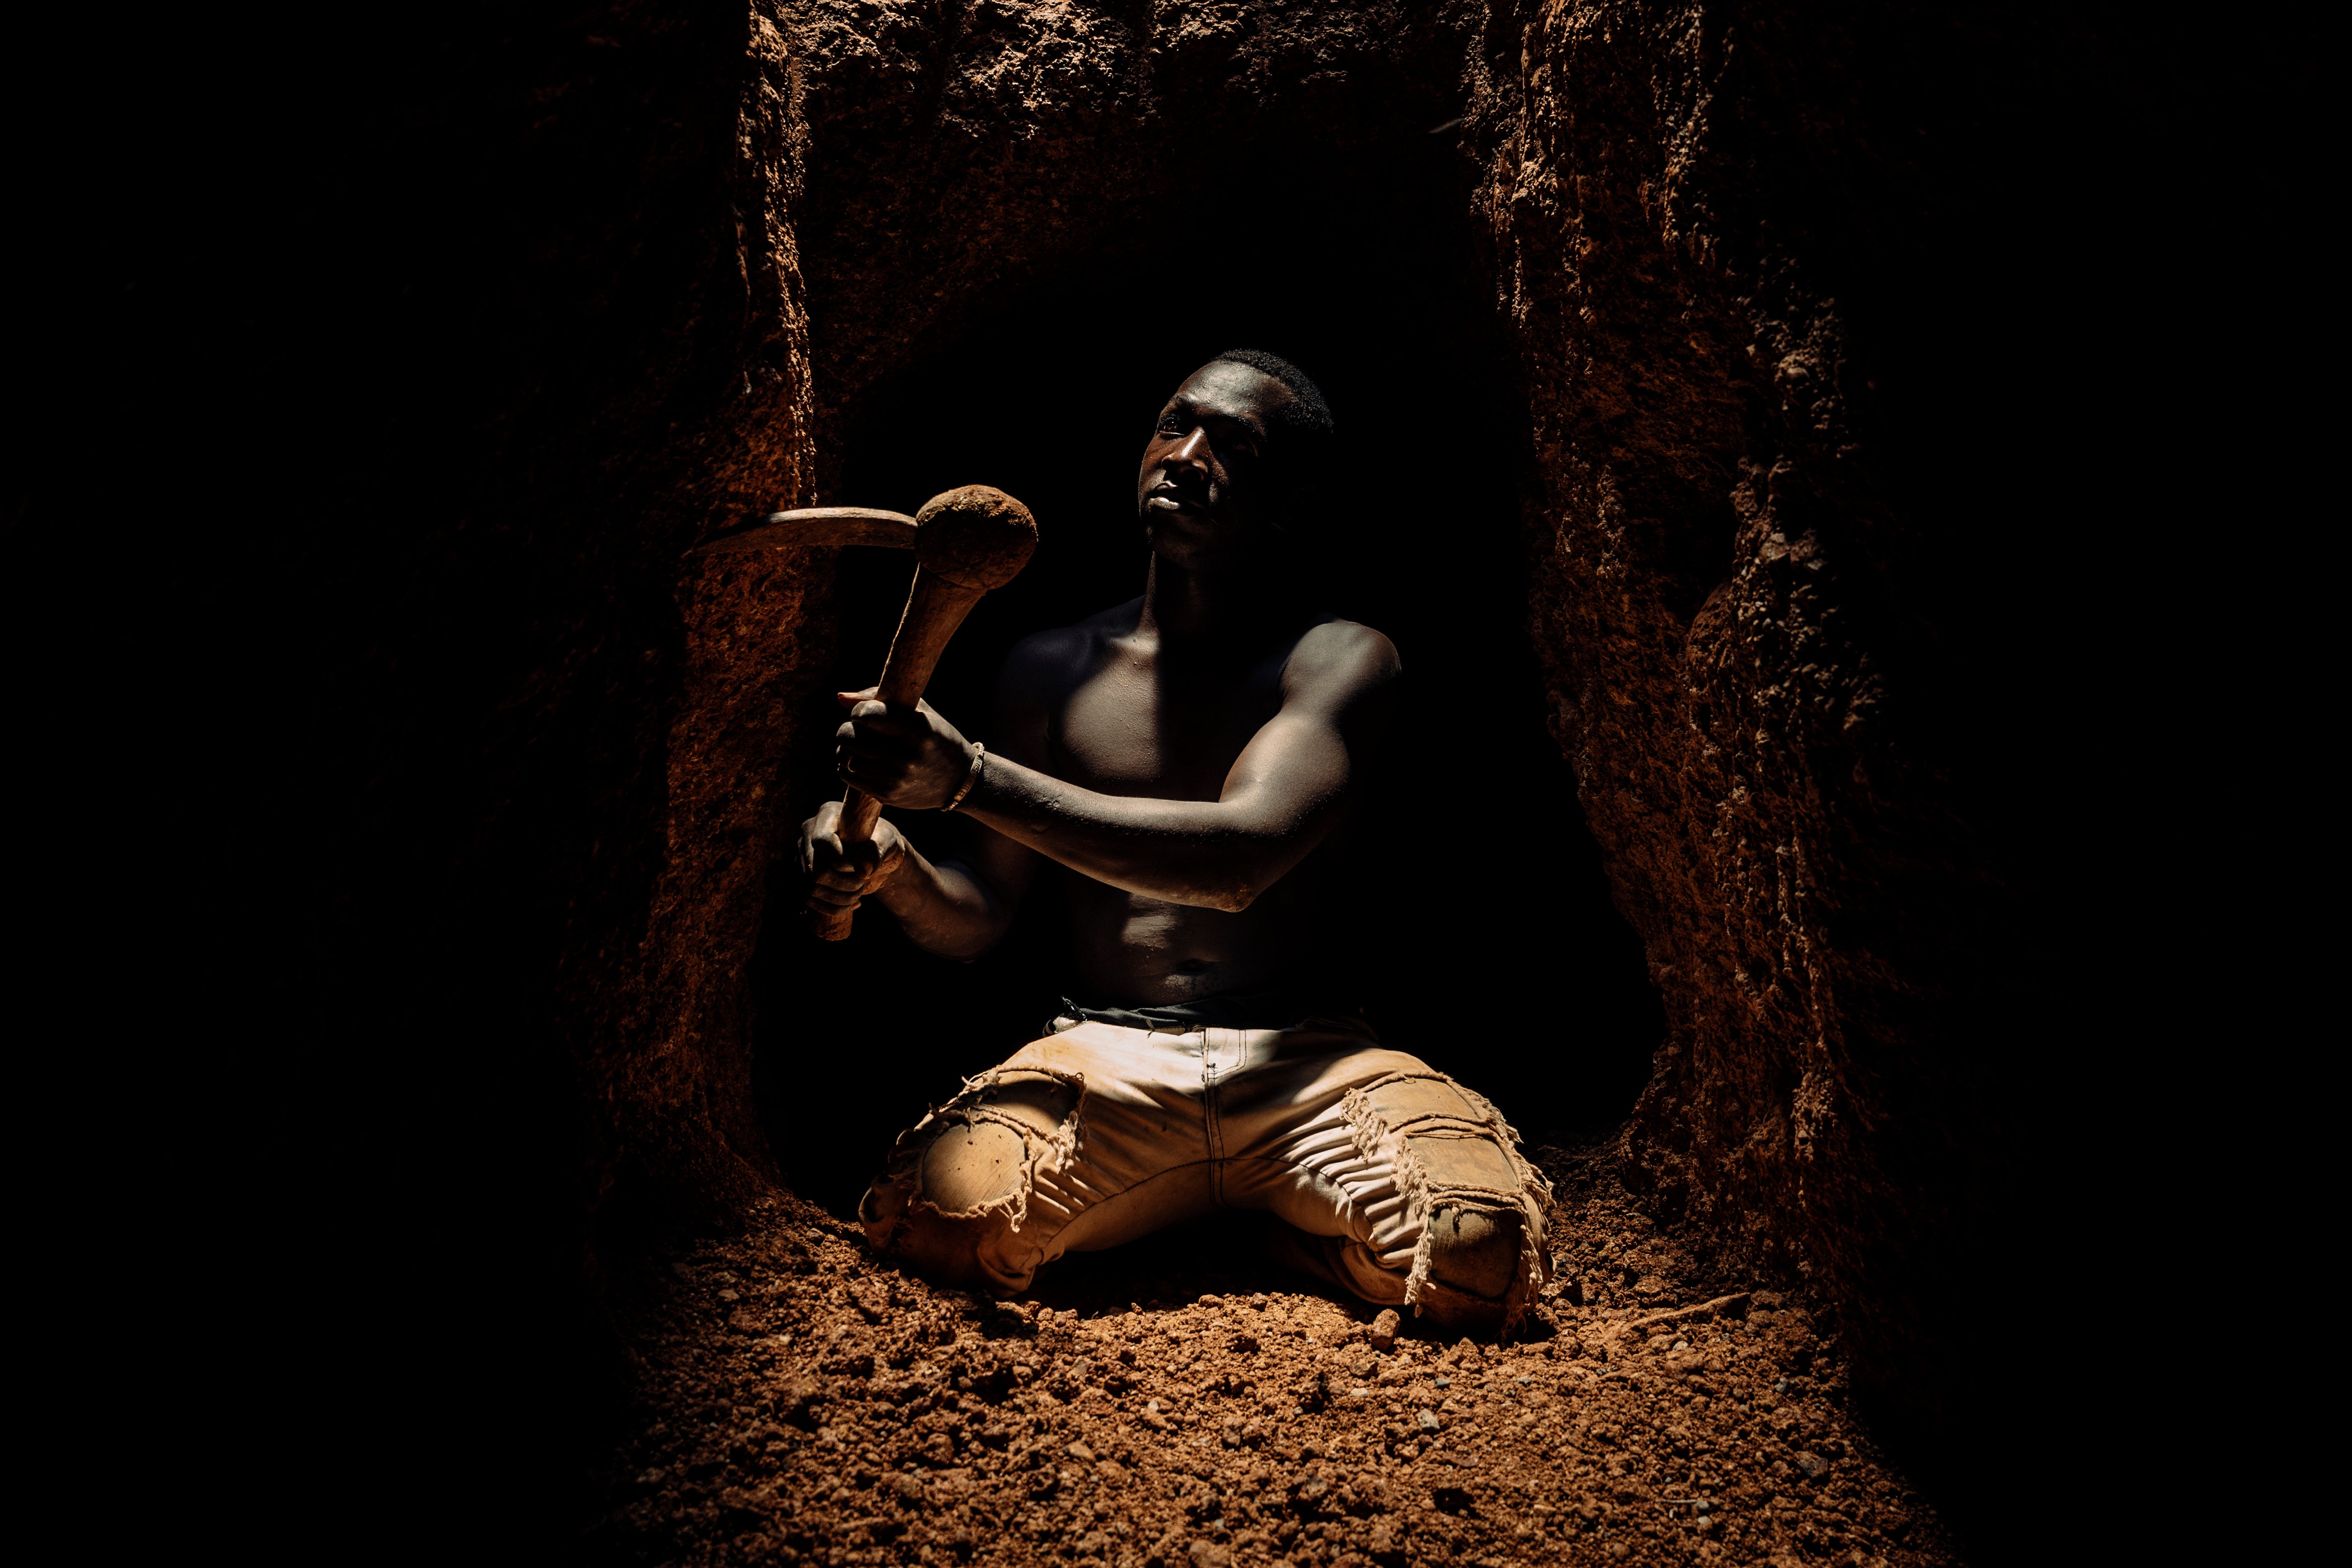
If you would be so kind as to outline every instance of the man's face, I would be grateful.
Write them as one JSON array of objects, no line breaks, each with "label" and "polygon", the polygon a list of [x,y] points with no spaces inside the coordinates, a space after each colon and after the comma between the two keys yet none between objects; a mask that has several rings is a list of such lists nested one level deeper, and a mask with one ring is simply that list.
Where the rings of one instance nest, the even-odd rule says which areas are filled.
[{"label": "man's face", "polygon": [[1244,364],[1217,361],[1196,372],[1181,384],[1162,410],[1139,467],[1138,499],[1140,517],[1154,553],[1172,563],[1198,568],[1240,564],[1261,552],[1277,523],[1267,494],[1265,457],[1272,415],[1293,396],[1280,382]]}]

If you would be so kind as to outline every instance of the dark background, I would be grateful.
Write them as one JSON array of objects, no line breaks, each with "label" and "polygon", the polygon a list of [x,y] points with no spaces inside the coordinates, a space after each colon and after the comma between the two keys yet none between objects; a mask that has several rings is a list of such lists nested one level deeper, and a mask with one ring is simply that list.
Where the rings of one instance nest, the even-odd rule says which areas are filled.
[{"label": "dark background", "polygon": [[[1039,520],[1041,547],[1022,576],[977,608],[943,659],[928,700],[973,738],[989,739],[989,695],[1004,653],[1024,635],[1076,620],[1140,593],[1147,561],[1133,500],[1137,464],[1156,412],[1183,377],[1226,348],[1261,347],[1293,360],[1318,382],[1336,414],[1338,510],[1320,563],[1330,609],[1385,631],[1401,649],[1406,679],[1382,776],[1366,791],[1360,910],[1358,995],[1383,1039],[1487,1092],[1530,1140],[1596,1135],[1620,1124],[1644,1080],[1664,1022],[1634,935],[1612,905],[1594,847],[1574,808],[1574,778],[1547,730],[1546,700],[1528,637],[1521,502],[1533,479],[1513,353],[1495,331],[1453,166],[1409,142],[1375,150],[1398,183],[1320,193],[1276,171],[1266,188],[1223,187],[1232,252],[1208,260],[1173,235],[1148,253],[1114,252],[1006,295],[848,409],[837,501],[913,511],[930,495],[961,483],[992,483],[1024,500]],[[896,1132],[1035,1034],[1063,992],[1061,870],[1041,876],[1006,943],[971,965],[922,954],[876,909],[844,944],[813,942],[795,917],[803,885],[789,865],[776,876],[756,970],[761,1016],[792,1022],[759,1031],[759,1093],[772,1143],[793,1189],[847,1215]],[[912,569],[902,552],[844,552],[842,689],[877,679]],[[913,812],[898,819],[927,854],[953,854],[966,824]]]}]

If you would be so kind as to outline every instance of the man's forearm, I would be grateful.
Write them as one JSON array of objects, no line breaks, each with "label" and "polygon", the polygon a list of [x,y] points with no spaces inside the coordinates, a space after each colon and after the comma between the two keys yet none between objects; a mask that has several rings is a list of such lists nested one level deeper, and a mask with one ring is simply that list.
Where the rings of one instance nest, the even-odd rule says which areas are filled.
[{"label": "man's forearm", "polygon": [[1073,785],[991,752],[982,775],[960,808],[1010,838],[1101,882],[1170,902],[1234,911],[1244,909],[1314,848],[1328,826],[1339,792],[1308,804],[1289,820],[1275,820],[1245,801],[1197,802],[1113,796]]},{"label": "man's forearm", "polygon": [[1005,901],[965,867],[953,861],[933,865],[908,843],[904,864],[874,896],[897,919],[910,940],[927,951],[946,957],[969,960],[982,955],[1002,939],[1013,914]]}]

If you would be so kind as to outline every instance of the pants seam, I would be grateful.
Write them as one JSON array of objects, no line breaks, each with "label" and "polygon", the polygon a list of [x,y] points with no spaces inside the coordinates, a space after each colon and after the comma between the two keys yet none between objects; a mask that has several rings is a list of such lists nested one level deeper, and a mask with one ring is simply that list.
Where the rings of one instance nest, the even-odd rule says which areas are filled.
[{"label": "pants seam", "polygon": [[1219,1073],[1215,1059],[1215,1046],[1212,1037],[1205,1029],[1202,1034],[1202,1087],[1204,1122],[1204,1141],[1209,1157],[1212,1199],[1217,1207],[1225,1207],[1225,1160],[1219,1094]]}]

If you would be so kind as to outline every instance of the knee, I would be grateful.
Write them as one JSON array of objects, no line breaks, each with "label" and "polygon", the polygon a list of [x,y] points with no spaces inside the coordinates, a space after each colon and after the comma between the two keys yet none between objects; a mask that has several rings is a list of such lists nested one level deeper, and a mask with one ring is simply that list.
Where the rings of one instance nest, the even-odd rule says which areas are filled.
[{"label": "knee", "polygon": [[1019,1190],[1025,1174],[1028,1156],[1026,1143],[1020,1132],[998,1121],[982,1121],[949,1128],[925,1149],[916,1165],[913,1195],[950,1216],[969,1214],[1012,1197]]},{"label": "knee", "polygon": [[1034,1247],[1013,1245],[1031,1196],[1034,1161],[1061,1130],[1075,1109],[1076,1094],[1069,1087],[1050,1079],[1035,1080],[1008,1078],[982,1094],[982,1110],[945,1111],[900,1142],[885,1171],[861,1199],[859,1216],[872,1247],[944,1283],[978,1284],[997,1291],[1019,1289],[1028,1278],[1022,1259]]},{"label": "knee", "polygon": [[1021,1132],[996,1121],[949,1121],[929,1140],[894,1158],[888,1170],[870,1186],[860,1204],[859,1218],[875,1249],[917,1265],[924,1273],[947,1282],[970,1282],[976,1253],[987,1232],[1004,1226],[1024,1193],[1027,1173],[1027,1149]]},{"label": "knee", "polygon": [[1519,1283],[1527,1266],[1522,1217],[1518,1214],[1488,1212],[1440,1205],[1431,1215],[1430,1277],[1479,1297],[1501,1300]]},{"label": "knee", "polygon": [[1441,1205],[1430,1215],[1426,1271],[1420,1283],[1417,1300],[1423,1313],[1444,1330],[1481,1335],[1501,1331],[1528,1294],[1530,1262],[1526,1239],[1526,1220],[1522,1215]]}]

